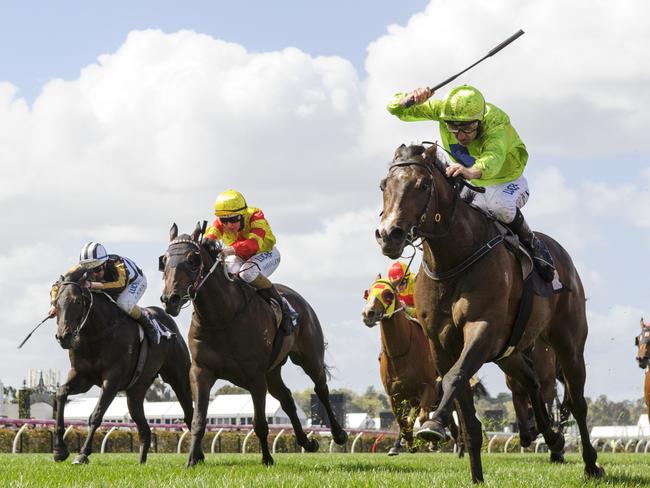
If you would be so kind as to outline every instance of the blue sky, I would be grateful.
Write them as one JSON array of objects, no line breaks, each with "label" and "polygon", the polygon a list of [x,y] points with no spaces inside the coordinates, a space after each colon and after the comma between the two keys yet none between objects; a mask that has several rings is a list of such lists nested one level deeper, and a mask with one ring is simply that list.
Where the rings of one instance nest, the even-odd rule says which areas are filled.
[{"label": "blue sky", "polygon": [[368,43],[383,34],[390,23],[403,23],[427,4],[425,0],[406,0],[396,3],[365,0],[350,2],[339,0],[324,2],[280,0],[271,2],[255,1],[185,1],[182,5],[172,0],[127,2],[120,0],[108,3],[64,0],[60,2],[20,1],[2,1],[0,21],[0,79],[10,81],[19,87],[21,95],[31,101],[38,95],[43,84],[52,78],[72,79],[78,76],[80,68],[96,61],[98,54],[116,51],[130,31],[153,28],[168,32],[188,29],[244,45],[248,50],[260,52],[279,50],[289,46],[294,46],[312,55],[341,56],[349,60],[362,72]]},{"label": "blue sky", "polygon": [[[650,174],[647,138],[650,66],[640,60],[647,59],[649,6],[639,0],[617,5],[601,0],[591,2],[551,0],[542,4],[503,0],[488,2],[433,0],[398,2],[328,2],[113,2],[102,6],[95,2],[0,2],[0,201],[5,237],[0,243],[0,307],[9,311],[0,343],[0,381],[18,385],[31,367],[68,369],[67,354],[53,341],[53,323],[46,324],[20,352],[15,347],[46,312],[50,283],[75,262],[79,248],[89,240],[100,240],[113,252],[131,257],[142,266],[150,281],[142,304],[157,304],[161,286],[156,257],[165,250],[171,222],[188,232],[197,220],[210,218],[215,195],[228,187],[240,188],[251,204],[263,208],[276,235],[283,262],[273,277],[303,293],[319,314],[329,346],[326,358],[335,375],[331,386],[364,390],[367,385],[380,386],[376,360],[379,349],[378,330],[367,330],[360,321],[363,289],[390,264],[373,239],[382,200],[377,185],[396,146],[439,137],[434,123],[400,123],[384,109],[392,93],[435,83],[469,65],[521,27],[527,34],[457,80],[480,87],[487,99],[508,112],[531,154],[526,171],[532,195],[523,211],[532,226],[554,236],[571,253],[587,290],[590,328],[587,352],[589,395],[607,394],[613,398],[640,398],[643,377],[634,360],[633,340],[641,314],[650,321],[647,281],[650,246],[650,217],[646,205]],[[492,365],[480,371],[492,393],[505,389],[501,373]],[[292,390],[306,388],[310,381],[295,368],[288,367],[285,377]],[[180,330],[188,331],[188,314],[179,317]]]}]

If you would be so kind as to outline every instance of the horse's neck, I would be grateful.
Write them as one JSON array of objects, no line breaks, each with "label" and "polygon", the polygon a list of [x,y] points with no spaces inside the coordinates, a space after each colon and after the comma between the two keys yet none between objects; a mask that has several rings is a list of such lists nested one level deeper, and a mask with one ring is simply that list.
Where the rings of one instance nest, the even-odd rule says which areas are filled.
[{"label": "horse's neck", "polygon": [[[404,354],[409,348],[412,331],[410,329],[412,326],[404,310],[401,310],[388,317],[383,318],[380,322],[382,348],[390,358]],[[403,305],[398,301],[395,308],[399,308]]]},{"label": "horse's neck", "polygon": [[244,291],[240,289],[241,284],[228,281],[223,275],[221,271],[217,269],[205,282],[199,291],[195,303],[196,311],[201,325],[209,325],[213,321],[221,323],[226,323],[231,321],[245,305],[246,295]]},{"label": "horse's neck", "polygon": [[[430,236],[425,239],[426,243],[424,257],[432,270],[439,272],[450,269],[460,263],[484,243],[486,242],[489,234],[490,225],[486,217],[472,208],[459,196],[454,195],[456,190],[449,185],[442,175],[435,174],[435,181],[436,189],[439,193],[438,198],[438,208],[429,213],[428,218],[422,230]],[[434,219],[435,212],[440,212],[440,222],[436,223]],[[454,202],[455,197],[459,200]]]}]

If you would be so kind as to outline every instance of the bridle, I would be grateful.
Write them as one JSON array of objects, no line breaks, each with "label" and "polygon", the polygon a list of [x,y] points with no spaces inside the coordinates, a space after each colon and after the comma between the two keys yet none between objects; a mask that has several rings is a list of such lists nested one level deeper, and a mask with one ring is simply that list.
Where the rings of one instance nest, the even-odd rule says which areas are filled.
[{"label": "bridle", "polygon": [[[410,230],[406,238],[407,244],[417,247],[416,240],[432,239],[438,239],[447,235],[451,229],[455,219],[458,200],[463,186],[467,187],[471,190],[477,192],[484,192],[484,189],[475,187],[461,178],[451,185],[453,189],[453,198],[446,228],[437,233],[424,231],[419,228],[426,222],[433,192],[434,196],[435,212],[433,218],[434,225],[442,223],[442,216],[438,211],[438,193],[435,188],[434,170],[438,170],[447,181],[446,173],[436,164],[424,164],[428,160],[424,157],[420,160],[410,159],[393,163],[389,168],[389,175],[394,168],[416,166],[422,168],[429,176],[430,187],[427,196],[427,200],[414,225]],[[443,281],[457,276],[488,253],[498,245],[502,243],[504,239],[503,235],[499,233],[479,248],[461,263],[449,270],[439,273],[432,271],[428,266],[426,260],[422,261],[424,273],[434,281]]]},{"label": "bridle", "polygon": [[640,366],[644,368],[647,366],[650,359],[648,356],[648,352],[650,351],[650,326],[644,326],[639,336],[637,336],[636,344],[639,348],[644,345],[646,353],[643,357],[637,356],[637,360]]},{"label": "bridle", "polygon": [[85,307],[86,301],[90,302],[84,315],[82,312],[83,318],[77,326],[73,332],[74,338],[78,337],[82,329],[86,324],[91,310],[94,302],[92,292],[88,291],[89,298],[87,298],[85,293],[86,289],[82,285],[77,282],[73,281],[61,281],[59,284],[59,289],[57,298],[57,302],[60,296],[60,290],[63,285],[71,285],[76,286],[81,291],[82,298]]},{"label": "bridle", "polygon": [[[180,244],[188,244],[194,248],[201,258],[200,263],[196,272],[190,270],[195,275],[192,282],[188,287],[185,295],[180,298],[184,301],[194,301],[196,298],[200,289],[211,275],[216,269],[220,263],[223,263],[223,271],[224,275],[229,282],[235,282],[228,272],[221,253],[219,255],[205,275],[202,276],[205,268],[201,252],[202,249],[199,243],[190,239],[177,238],[171,241],[165,254],[159,258],[159,271],[164,271],[167,267],[167,262],[166,258],[170,256],[186,256],[187,252],[170,252],[172,246]],[[169,266],[173,268],[177,266]]]},{"label": "bridle", "polygon": [[428,232],[424,231],[419,227],[426,223],[433,194],[434,209],[433,220],[434,225],[442,224],[442,215],[438,210],[438,193],[435,187],[434,170],[439,171],[445,179],[447,178],[439,167],[435,164],[425,164],[426,159],[424,157],[422,160],[410,159],[392,163],[389,168],[389,175],[396,168],[410,167],[415,166],[423,169],[429,176],[429,190],[427,194],[427,199],[416,220],[416,224],[410,229],[407,242],[412,245],[416,240],[425,238],[438,239],[443,237],[448,234],[455,219],[457,204],[460,197],[460,192],[462,188],[462,184],[452,185],[454,192],[451,210],[447,227],[439,232]]}]

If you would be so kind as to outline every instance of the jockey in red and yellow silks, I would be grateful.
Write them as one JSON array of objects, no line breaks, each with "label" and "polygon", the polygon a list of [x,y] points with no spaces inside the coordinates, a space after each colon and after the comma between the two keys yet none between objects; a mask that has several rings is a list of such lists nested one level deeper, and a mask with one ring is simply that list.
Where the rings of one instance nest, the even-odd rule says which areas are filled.
[{"label": "jockey in red and yellow silks", "polygon": [[[411,272],[403,261],[396,261],[388,268],[388,280],[396,287],[402,305],[409,316],[416,318],[416,314],[414,298],[415,274]],[[404,277],[406,272],[406,277]]]},{"label": "jockey in red and yellow silks", "polygon": [[269,304],[272,297],[283,308],[282,329],[286,332],[291,331],[291,319],[295,313],[286,300],[282,298],[268,278],[278,267],[281,259],[279,251],[275,245],[276,239],[262,211],[258,208],[248,206],[242,194],[232,189],[219,194],[214,205],[216,218],[205,234],[205,239],[222,242],[223,246],[221,252],[229,272],[237,275],[244,281],[253,286]]}]

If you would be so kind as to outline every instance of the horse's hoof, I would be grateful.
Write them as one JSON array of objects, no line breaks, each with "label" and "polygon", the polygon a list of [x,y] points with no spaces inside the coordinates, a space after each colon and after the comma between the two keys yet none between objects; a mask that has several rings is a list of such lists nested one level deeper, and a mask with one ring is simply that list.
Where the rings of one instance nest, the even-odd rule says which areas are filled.
[{"label": "horse's hoof", "polygon": [[400,449],[397,448],[393,446],[390,449],[388,452],[388,456],[396,456],[400,454]]},{"label": "horse's hoof", "polygon": [[319,448],[319,443],[317,439],[307,439],[307,445],[303,446],[306,452],[317,452]]},{"label": "horse's hoof", "polygon": [[78,454],[72,463],[74,465],[78,465],[87,464],[89,463],[89,459],[87,455],[83,454]]},{"label": "horse's hoof", "polygon": [[59,449],[61,450],[54,451],[53,454],[53,458],[55,462],[60,462],[64,461],[68,458],[70,454],[68,450],[66,449]]},{"label": "horse's hoof", "polygon": [[565,436],[560,433],[555,433],[553,434],[557,436],[555,441],[548,444],[547,443],[549,450],[550,451],[554,453],[562,453],[564,448],[565,442],[565,438],[563,437]]},{"label": "horse's hoof", "polygon": [[201,453],[190,457],[186,465],[187,468],[190,468],[196,465],[204,462],[205,457],[203,453]]},{"label": "horse's hoof", "polygon": [[561,464],[565,462],[564,456],[564,452],[551,452],[550,455],[550,462],[552,463],[556,463]]},{"label": "horse's hoof", "polygon": [[523,448],[526,448],[530,446],[532,442],[532,440],[530,436],[528,435],[523,435],[523,437],[520,433],[520,439],[519,437],[520,442],[520,446]]},{"label": "horse's hoof", "polygon": [[444,428],[441,428],[439,424],[433,421],[426,421],[422,426],[416,433],[417,438],[421,439],[427,442],[438,442],[445,441],[447,438]]},{"label": "horse's hoof", "polygon": [[262,463],[266,466],[271,466],[275,463],[274,462],[273,458],[269,455],[268,457],[263,457]]},{"label": "horse's hoof", "polygon": [[593,466],[585,466],[585,475],[590,478],[597,478],[599,479],[604,477],[605,475],[605,470],[601,466],[594,462]]},{"label": "horse's hoof", "polygon": [[348,433],[343,430],[339,431],[341,432],[335,433],[337,434],[332,433],[334,442],[338,445],[345,445],[348,439]]}]

